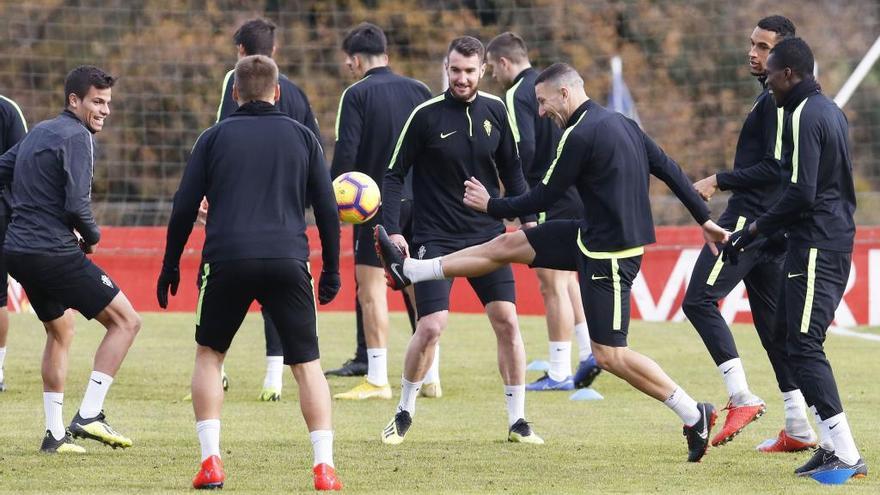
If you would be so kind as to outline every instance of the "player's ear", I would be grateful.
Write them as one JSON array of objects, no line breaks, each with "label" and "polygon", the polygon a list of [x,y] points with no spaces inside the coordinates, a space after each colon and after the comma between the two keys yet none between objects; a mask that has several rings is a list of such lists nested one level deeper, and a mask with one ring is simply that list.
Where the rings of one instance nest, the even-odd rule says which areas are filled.
[{"label": "player's ear", "polygon": [[78,96],[74,93],[70,93],[68,96],[68,107],[75,109],[78,107],[80,100]]},{"label": "player's ear", "polygon": [[233,100],[237,102],[239,101],[239,94],[237,85],[233,81],[232,96]]},{"label": "player's ear", "polygon": [[281,94],[280,88],[280,84],[276,84],[275,86],[274,95],[274,101],[276,102],[280,100]]}]

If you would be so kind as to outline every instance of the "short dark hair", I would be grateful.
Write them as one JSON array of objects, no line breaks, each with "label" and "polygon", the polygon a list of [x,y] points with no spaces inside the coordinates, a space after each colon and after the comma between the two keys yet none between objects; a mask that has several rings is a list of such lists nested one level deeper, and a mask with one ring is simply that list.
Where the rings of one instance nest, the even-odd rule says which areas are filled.
[{"label": "short dark hair", "polygon": [[69,103],[68,97],[71,93],[75,94],[78,98],[83,99],[92,87],[99,89],[105,89],[110,88],[116,83],[116,78],[101,69],[94,66],[84,65],[75,68],[66,75],[64,88],[65,108]]},{"label": "short dark hair", "polygon": [[381,28],[374,24],[366,22],[363,22],[352,29],[344,38],[342,44],[342,50],[349,55],[359,54],[374,55],[386,54],[387,44],[387,39],[385,34]]},{"label": "short dark hair", "polygon": [[246,55],[263,55],[271,57],[274,46],[274,34],[276,27],[273,23],[265,19],[257,18],[246,22],[234,33],[233,38],[235,44],[242,46]]},{"label": "short dark hair", "polygon": [[463,36],[452,40],[447,51],[447,58],[454,51],[455,51],[467,57],[477,54],[481,63],[484,59],[485,53],[485,48],[480,40],[471,36]]},{"label": "short dark hair", "polygon": [[798,37],[791,37],[783,40],[776,44],[770,52],[773,60],[773,65],[777,68],[790,68],[792,72],[803,78],[812,78],[814,65],[814,56],[812,51],[808,44],[802,39]]},{"label": "short dark hair", "polygon": [[526,45],[523,39],[516,34],[508,31],[498,35],[489,42],[486,47],[486,52],[492,54],[493,57],[503,57],[515,63],[520,63],[524,61],[528,61],[528,53]]},{"label": "short dark hair", "polygon": [[547,82],[548,83],[556,82],[564,78],[580,78],[580,77],[576,70],[570,65],[566,63],[557,62],[543,70],[537,77],[534,84],[536,85]]},{"label": "short dark hair", "polygon": [[789,19],[780,15],[773,15],[764,18],[759,21],[757,25],[759,28],[776,33],[779,40],[790,38],[795,36],[796,32],[796,28],[793,22]]},{"label": "short dark hair", "polygon": [[252,55],[240,59],[235,66],[234,77],[234,84],[237,89],[239,98],[244,101],[251,101],[258,100],[273,92],[278,82],[278,67],[270,57],[263,55]]}]

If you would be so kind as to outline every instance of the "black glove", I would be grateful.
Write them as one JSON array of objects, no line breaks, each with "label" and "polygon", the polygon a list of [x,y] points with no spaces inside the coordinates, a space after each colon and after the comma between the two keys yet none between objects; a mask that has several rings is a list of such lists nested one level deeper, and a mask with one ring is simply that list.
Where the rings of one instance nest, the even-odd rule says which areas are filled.
[{"label": "black glove", "polygon": [[323,305],[329,303],[334,299],[341,287],[341,280],[339,272],[335,272],[322,271],[319,278],[318,299],[319,304]]},{"label": "black glove", "polygon": [[164,264],[157,282],[157,299],[160,307],[164,309],[167,308],[168,302],[168,297],[169,287],[171,295],[176,295],[180,279],[179,267],[167,267]]},{"label": "black glove", "polygon": [[757,230],[753,223],[745,228],[730,235],[728,242],[724,247],[722,251],[722,261],[727,263],[728,259],[732,265],[738,265],[738,255],[745,250],[749,244],[753,242],[758,236]]}]

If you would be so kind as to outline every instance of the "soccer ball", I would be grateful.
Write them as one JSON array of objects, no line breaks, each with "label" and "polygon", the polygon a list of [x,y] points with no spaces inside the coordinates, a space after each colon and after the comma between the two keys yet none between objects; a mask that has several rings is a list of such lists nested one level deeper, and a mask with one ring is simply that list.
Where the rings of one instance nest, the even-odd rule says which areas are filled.
[{"label": "soccer ball", "polygon": [[339,175],[332,183],[338,207],[339,220],[352,224],[361,224],[371,219],[377,212],[381,203],[380,188],[371,177],[361,172],[350,172]]}]

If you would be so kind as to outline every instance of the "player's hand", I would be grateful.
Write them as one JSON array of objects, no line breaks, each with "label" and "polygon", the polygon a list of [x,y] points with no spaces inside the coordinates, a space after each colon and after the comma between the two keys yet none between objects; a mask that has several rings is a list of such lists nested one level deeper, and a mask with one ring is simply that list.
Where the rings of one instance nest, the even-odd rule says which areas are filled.
[{"label": "player's hand", "polygon": [[490,196],[486,188],[475,177],[471,177],[464,182],[465,190],[463,201],[466,206],[475,210],[486,213]]},{"label": "player's hand", "polygon": [[705,201],[709,201],[712,196],[717,191],[718,187],[716,175],[711,176],[703,179],[693,184],[694,187],[697,192]]},{"label": "player's hand", "polygon": [[319,278],[318,291],[318,298],[319,304],[324,305],[330,302],[335,298],[341,287],[341,280],[339,272],[322,271]]},{"label": "player's hand", "polygon": [[209,204],[205,196],[201,202],[199,208],[196,221],[197,223],[202,225],[206,225]]},{"label": "player's hand", "polygon": [[754,222],[746,228],[731,234],[728,244],[725,247],[722,254],[722,261],[725,262],[729,260],[732,265],[738,265],[738,257],[758,236],[757,228]]},{"label": "player's hand", "polygon": [[713,255],[717,256],[719,252],[717,244],[726,244],[731,236],[730,232],[717,225],[713,220],[707,220],[702,226],[703,236]]},{"label": "player's hand", "polygon": [[180,279],[179,267],[168,267],[163,264],[157,283],[157,298],[159,305],[162,309],[166,309],[168,304],[168,295],[169,289],[172,296],[176,295]]},{"label": "player's hand", "polygon": [[520,230],[525,230],[537,227],[538,223],[536,222],[526,222],[522,224],[521,223]]},{"label": "player's hand", "polygon": [[399,234],[390,234],[389,238],[394,244],[398,246],[398,247],[405,257],[409,257],[408,243],[407,242],[403,235]]}]

